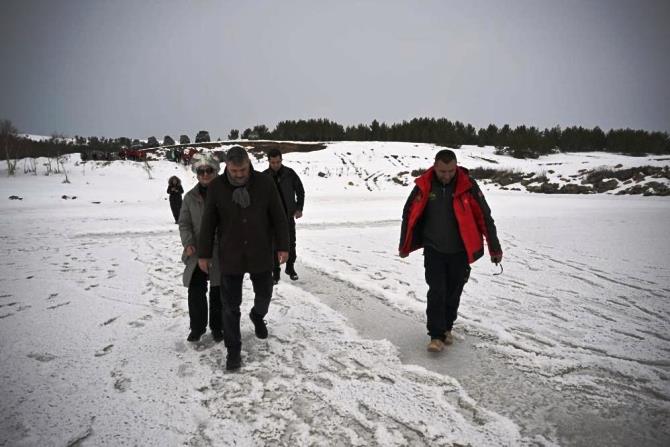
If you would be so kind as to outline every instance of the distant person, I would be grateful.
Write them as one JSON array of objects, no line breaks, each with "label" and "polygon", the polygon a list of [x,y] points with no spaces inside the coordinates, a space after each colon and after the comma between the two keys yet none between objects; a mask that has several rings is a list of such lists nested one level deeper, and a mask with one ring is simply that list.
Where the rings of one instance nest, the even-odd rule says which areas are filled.
[{"label": "distant person", "polygon": [[[303,210],[305,194],[301,180],[294,170],[282,164],[282,154],[280,150],[276,148],[269,151],[268,155],[269,167],[264,172],[272,177],[279,192],[283,207],[286,213],[288,219],[290,244],[289,249],[289,256],[286,264],[285,273],[294,281],[299,279],[298,275],[295,270],[295,262],[297,258],[296,249],[296,228],[295,219],[301,218],[303,214]],[[280,266],[276,255],[273,273],[273,280],[276,285],[280,278]]]},{"label": "distant person", "polygon": [[239,146],[233,146],[227,151],[225,172],[210,183],[202,223],[198,252],[200,269],[206,271],[215,252],[215,235],[218,236],[218,251],[221,273],[221,292],[223,313],[224,342],[227,349],[226,369],[230,371],[241,368],[240,308],[242,297],[242,283],[245,273],[249,273],[255,294],[254,303],[249,316],[254,326],[256,336],[262,340],[269,336],[264,318],[268,312],[273,290],[272,271],[274,263],[273,240],[278,250],[279,263],[284,263],[288,257],[288,224],[277,190],[268,176],[254,170],[246,150]]},{"label": "distant person", "polygon": [[197,176],[198,183],[190,190],[185,195],[179,218],[179,226],[181,241],[184,248],[182,259],[186,265],[183,277],[183,285],[188,288],[188,302],[190,325],[190,332],[186,341],[197,342],[206,331],[208,320],[207,287],[209,281],[209,325],[214,341],[219,342],[223,340],[222,310],[220,292],[220,274],[218,254],[214,253],[207,270],[203,270],[198,266],[197,245],[199,240],[201,223],[205,202],[210,184],[218,175],[220,164],[218,160],[209,154],[195,156],[191,167]]},{"label": "distant person", "polygon": [[456,319],[462,291],[470,272],[470,265],[484,254],[483,237],[486,238],[491,261],[496,264],[501,262],[503,255],[497,235],[497,231],[488,205],[481,190],[466,169],[458,166],[455,153],[450,150],[441,150],[436,155],[434,165],[415,180],[416,184],[404,205],[399,250],[399,256],[403,258],[416,249],[424,248],[425,279],[429,288],[427,295],[427,330],[431,339],[427,349],[431,352],[441,352],[445,346],[453,343],[452,327]]},{"label": "distant person", "polygon": [[179,216],[182,203],[182,195],[184,192],[180,179],[176,176],[173,176],[169,178],[167,190],[167,194],[169,194],[169,201],[171,209],[175,222],[178,223]]}]

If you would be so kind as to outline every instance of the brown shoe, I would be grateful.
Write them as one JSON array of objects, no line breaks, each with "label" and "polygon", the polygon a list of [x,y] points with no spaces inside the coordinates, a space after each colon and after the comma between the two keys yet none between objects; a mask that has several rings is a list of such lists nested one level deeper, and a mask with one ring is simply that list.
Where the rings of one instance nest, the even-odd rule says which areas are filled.
[{"label": "brown shoe", "polygon": [[451,331],[446,331],[445,333],[445,337],[444,344],[447,345],[452,345],[454,340],[453,336]]},{"label": "brown shoe", "polygon": [[428,345],[426,349],[430,352],[441,352],[444,348],[445,345],[443,341],[439,339],[432,339]]}]

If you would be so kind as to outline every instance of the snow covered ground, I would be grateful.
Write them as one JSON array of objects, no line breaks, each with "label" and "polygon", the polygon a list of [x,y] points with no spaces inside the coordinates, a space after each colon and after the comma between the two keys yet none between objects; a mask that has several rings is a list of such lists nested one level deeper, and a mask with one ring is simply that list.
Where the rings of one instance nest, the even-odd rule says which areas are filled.
[{"label": "snow covered ground", "polygon": [[[251,322],[243,318],[243,369],[234,375],[224,372],[225,348],[206,335],[199,344],[187,344],[188,322],[186,291],[181,285],[180,241],[165,195],[167,177],[178,174],[187,188],[196,183],[192,172],[168,161],[151,162],[150,173],[141,162],[81,162],[72,154],[65,165],[70,183],[63,183],[63,174],[46,176],[39,159],[38,175],[24,174],[19,161],[16,178],[0,168],[0,379],[0,445],[659,445],[670,443],[670,239],[666,234],[670,213],[669,198],[607,195],[542,195],[485,188],[505,252],[503,276],[485,259],[477,262],[463,296],[454,345],[438,356],[425,352],[425,288],[421,253],[400,260],[397,255],[401,208],[411,188],[392,179],[411,180],[410,171],[430,166],[436,148],[430,144],[368,143],[333,143],[324,151],[286,154],[284,161],[301,175],[307,192],[304,218],[298,221],[299,282],[279,282],[268,317],[270,339],[255,339]],[[662,166],[668,161],[601,154],[560,154],[529,161],[494,155],[492,148],[465,147],[456,153],[465,167],[489,166],[542,173],[546,166],[566,177],[584,168],[651,165]],[[247,282],[242,315],[249,313],[251,289]]]}]

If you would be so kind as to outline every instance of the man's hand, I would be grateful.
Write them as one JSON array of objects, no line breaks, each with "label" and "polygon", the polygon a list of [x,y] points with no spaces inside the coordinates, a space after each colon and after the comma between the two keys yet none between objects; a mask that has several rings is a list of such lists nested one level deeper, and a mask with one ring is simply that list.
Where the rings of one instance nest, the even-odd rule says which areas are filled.
[{"label": "man's hand", "polygon": [[491,262],[495,264],[499,264],[502,261],[503,255],[501,254],[497,255],[492,255],[491,258]]},{"label": "man's hand", "polygon": [[191,245],[187,245],[185,249],[186,256],[189,257],[193,255],[196,251],[196,250],[195,246]]},{"label": "man's hand", "polygon": [[198,259],[198,265],[200,269],[201,270],[205,273],[208,273],[208,270],[210,259],[205,259],[202,258]]},{"label": "man's hand", "polygon": [[409,254],[404,252],[400,251],[399,250],[399,254],[398,252],[400,258],[406,258],[408,255]]},{"label": "man's hand", "polygon": [[284,264],[288,259],[288,251],[278,251],[277,253],[278,259],[280,264]]},{"label": "man's hand", "polygon": [[301,218],[303,214],[302,211],[298,210],[296,210],[294,214],[294,218],[297,219]]}]

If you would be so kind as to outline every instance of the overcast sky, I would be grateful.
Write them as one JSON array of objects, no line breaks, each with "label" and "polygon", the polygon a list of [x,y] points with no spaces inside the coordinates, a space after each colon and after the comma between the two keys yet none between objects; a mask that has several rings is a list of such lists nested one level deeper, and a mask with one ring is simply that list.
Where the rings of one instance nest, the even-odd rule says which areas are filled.
[{"label": "overcast sky", "polygon": [[389,124],[418,117],[444,117],[483,127],[490,123],[544,127],[577,125],[670,131],[670,1],[581,0],[465,1],[328,1],[82,0],[1,0],[0,5],[0,119],[10,119],[21,133],[141,137],[190,134],[206,128],[213,138],[225,138],[231,128],[244,129],[262,123],[272,129],[280,120],[327,118],[345,125],[383,121]]}]

